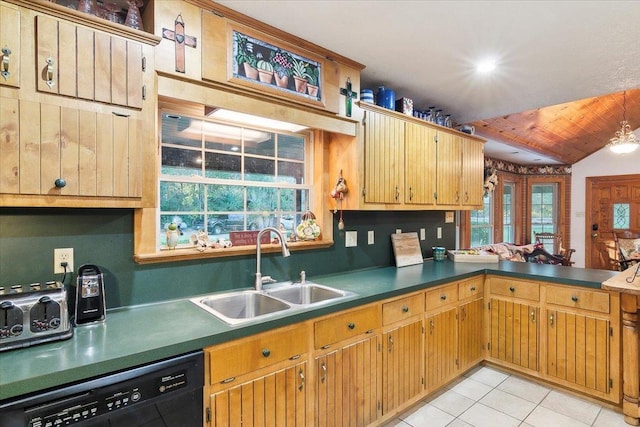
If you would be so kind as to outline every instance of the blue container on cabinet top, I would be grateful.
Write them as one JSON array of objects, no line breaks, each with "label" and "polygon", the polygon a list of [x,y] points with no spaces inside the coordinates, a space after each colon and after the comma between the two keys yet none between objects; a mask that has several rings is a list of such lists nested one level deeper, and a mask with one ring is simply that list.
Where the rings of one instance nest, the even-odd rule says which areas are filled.
[{"label": "blue container on cabinet top", "polygon": [[376,105],[389,109],[394,110],[395,108],[395,92],[391,89],[385,88],[384,86],[380,86],[376,95]]}]

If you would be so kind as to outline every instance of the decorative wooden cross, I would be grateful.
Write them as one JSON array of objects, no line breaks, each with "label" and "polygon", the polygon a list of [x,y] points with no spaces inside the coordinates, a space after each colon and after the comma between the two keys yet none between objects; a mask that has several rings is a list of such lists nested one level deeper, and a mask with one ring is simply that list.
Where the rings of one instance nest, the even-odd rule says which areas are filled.
[{"label": "decorative wooden cross", "polygon": [[175,42],[175,68],[176,72],[185,73],[185,45],[194,48],[197,46],[197,38],[191,36],[185,35],[185,25],[181,14],[179,14],[174,23],[174,30],[163,28],[162,33],[163,38],[170,40]]},{"label": "decorative wooden cross", "polygon": [[346,83],[346,88],[340,88],[340,94],[346,96],[346,116],[351,118],[352,112],[352,100],[357,99],[358,95],[355,91],[352,91],[352,84],[348,76]]}]

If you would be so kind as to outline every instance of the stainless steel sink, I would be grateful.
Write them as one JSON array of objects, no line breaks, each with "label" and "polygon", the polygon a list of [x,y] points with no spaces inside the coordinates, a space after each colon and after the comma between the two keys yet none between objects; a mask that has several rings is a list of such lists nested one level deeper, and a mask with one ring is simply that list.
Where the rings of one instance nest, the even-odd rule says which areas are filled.
[{"label": "stainless steel sink", "polygon": [[236,325],[244,322],[291,309],[290,305],[283,301],[272,297],[264,293],[252,290],[221,294],[191,299],[192,302],[216,316],[231,325]]},{"label": "stainless steel sink", "polygon": [[269,287],[265,287],[265,291],[271,296],[278,298],[292,304],[307,306],[335,300],[348,297],[354,295],[353,293],[339,290],[310,282],[302,283],[293,283],[289,282],[284,284],[278,284]]}]

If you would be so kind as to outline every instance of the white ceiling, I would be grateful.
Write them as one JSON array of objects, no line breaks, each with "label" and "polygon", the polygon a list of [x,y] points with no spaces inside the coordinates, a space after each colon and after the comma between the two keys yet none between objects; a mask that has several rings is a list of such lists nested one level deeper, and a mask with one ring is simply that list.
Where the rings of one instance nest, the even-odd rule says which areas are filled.
[{"label": "white ceiling", "polygon": [[[412,98],[418,110],[434,105],[452,115],[454,122],[465,123],[640,87],[640,1],[523,1],[329,0],[219,0],[221,4],[366,65],[361,75],[361,87],[375,89],[382,84],[396,91],[396,96]],[[475,72],[475,63],[490,58],[497,62],[498,68],[490,76]],[[494,145],[501,152],[524,150]],[[556,163],[540,155],[532,153],[544,163]]]}]

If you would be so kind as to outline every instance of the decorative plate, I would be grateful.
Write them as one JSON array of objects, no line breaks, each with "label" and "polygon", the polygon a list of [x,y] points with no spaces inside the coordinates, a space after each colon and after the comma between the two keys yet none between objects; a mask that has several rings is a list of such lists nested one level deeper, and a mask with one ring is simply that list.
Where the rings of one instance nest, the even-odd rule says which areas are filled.
[{"label": "decorative plate", "polygon": [[297,237],[303,240],[315,240],[319,236],[321,232],[320,227],[316,223],[315,219],[308,219],[301,222],[296,228],[296,233]]}]

